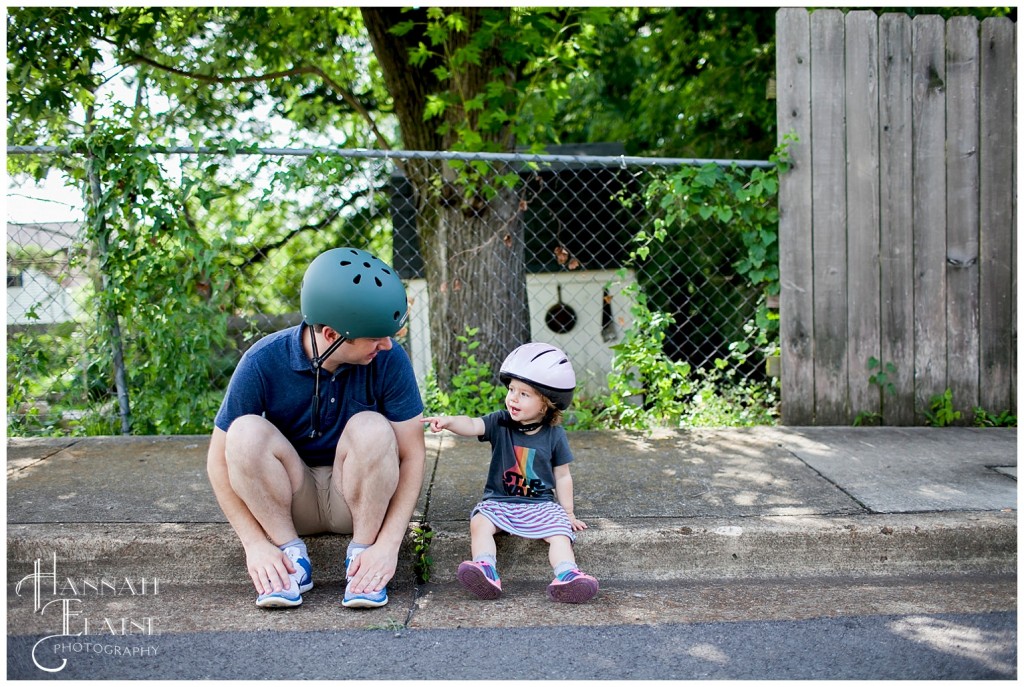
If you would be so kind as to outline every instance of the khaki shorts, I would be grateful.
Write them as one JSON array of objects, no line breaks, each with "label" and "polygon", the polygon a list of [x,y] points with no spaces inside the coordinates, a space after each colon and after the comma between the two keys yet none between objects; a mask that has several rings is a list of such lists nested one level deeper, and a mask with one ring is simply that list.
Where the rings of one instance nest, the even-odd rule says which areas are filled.
[{"label": "khaki shorts", "polygon": [[309,467],[305,465],[305,476],[302,484],[293,495],[291,512],[295,528],[299,536],[327,532],[345,534],[351,534],[353,530],[352,516],[342,494],[332,484],[332,466]]}]

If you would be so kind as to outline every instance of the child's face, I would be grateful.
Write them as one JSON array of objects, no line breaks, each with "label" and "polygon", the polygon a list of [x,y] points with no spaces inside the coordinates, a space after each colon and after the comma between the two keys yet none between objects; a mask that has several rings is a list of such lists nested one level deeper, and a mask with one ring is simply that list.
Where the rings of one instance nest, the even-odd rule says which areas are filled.
[{"label": "child's face", "polygon": [[510,383],[505,401],[506,407],[515,421],[524,424],[529,424],[541,422],[545,416],[547,407],[541,394],[531,386],[519,380],[512,379]]}]

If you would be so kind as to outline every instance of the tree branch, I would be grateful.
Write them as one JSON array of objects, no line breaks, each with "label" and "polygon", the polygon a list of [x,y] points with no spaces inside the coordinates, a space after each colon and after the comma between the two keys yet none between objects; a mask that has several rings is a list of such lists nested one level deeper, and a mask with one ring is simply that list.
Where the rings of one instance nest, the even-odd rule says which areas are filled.
[{"label": "tree branch", "polygon": [[125,53],[130,56],[130,62],[144,64],[160,70],[186,78],[206,83],[218,84],[233,83],[254,83],[289,78],[309,74],[317,77],[346,102],[368,123],[381,149],[390,150],[390,144],[377,127],[373,118],[357,98],[330,77],[319,67],[312,65],[301,66],[292,69],[257,75],[232,77],[214,76],[188,71],[161,63],[136,51],[124,49]]}]

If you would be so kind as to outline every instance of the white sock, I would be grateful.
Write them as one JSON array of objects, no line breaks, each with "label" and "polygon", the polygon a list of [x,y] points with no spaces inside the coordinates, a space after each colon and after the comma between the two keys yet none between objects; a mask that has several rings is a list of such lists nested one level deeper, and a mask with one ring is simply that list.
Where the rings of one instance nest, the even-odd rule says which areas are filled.
[{"label": "white sock", "polygon": [[489,565],[496,570],[496,556],[491,554],[482,554],[474,558],[475,562],[485,563]]},{"label": "white sock", "polygon": [[556,577],[566,572],[575,568],[576,564],[572,562],[568,561],[561,561],[558,565],[554,567],[554,573]]},{"label": "white sock", "polygon": [[300,537],[279,545],[280,550],[284,551],[288,548],[295,547],[299,549],[303,557],[308,559],[308,551],[305,543]]}]

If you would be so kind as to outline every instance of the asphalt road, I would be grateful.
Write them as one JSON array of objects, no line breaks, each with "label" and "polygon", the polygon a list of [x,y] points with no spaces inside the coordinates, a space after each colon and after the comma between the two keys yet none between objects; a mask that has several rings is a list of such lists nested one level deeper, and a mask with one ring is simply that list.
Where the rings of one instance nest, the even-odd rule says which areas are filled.
[{"label": "asphalt road", "polygon": [[33,647],[39,636],[8,637],[8,679],[220,679],[443,680],[634,679],[681,680],[708,679],[914,679],[1016,679],[1017,658],[1016,612],[921,614],[828,618],[792,621],[753,621],[587,627],[405,629],[399,625],[368,630],[297,632],[224,632],[116,637],[59,638],[40,642],[34,656],[44,667],[64,669],[46,674],[33,664]]}]

